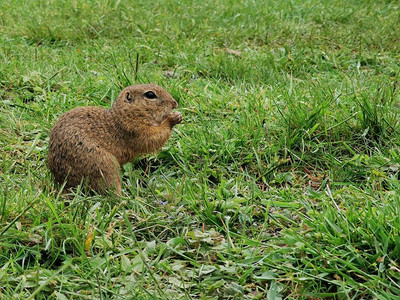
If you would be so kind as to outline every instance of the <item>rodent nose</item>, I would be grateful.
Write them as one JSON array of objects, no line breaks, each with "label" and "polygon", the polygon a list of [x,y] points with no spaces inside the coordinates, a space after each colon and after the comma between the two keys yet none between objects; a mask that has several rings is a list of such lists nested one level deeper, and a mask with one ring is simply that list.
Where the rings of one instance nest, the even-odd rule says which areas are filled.
[{"label": "rodent nose", "polygon": [[174,100],[173,101],[173,107],[172,105],[173,109],[174,109],[178,107],[178,103]]}]

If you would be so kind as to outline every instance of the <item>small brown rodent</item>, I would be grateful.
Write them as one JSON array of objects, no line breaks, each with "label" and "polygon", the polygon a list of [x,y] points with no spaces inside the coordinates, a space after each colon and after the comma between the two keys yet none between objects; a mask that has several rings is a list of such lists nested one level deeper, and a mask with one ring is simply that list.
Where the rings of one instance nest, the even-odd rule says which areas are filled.
[{"label": "small brown rodent", "polygon": [[114,190],[117,194],[121,194],[121,181],[119,173],[120,167],[141,154],[154,152],[158,150],[168,141],[173,127],[182,121],[182,113],[172,110],[177,107],[177,103],[167,91],[154,84],[141,84],[127,87],[120,93],[110,109],[105,109],[98,107],[78,107],[67,112],[61,116],[51,131],[49,147],[48,164],[51,171],[59,183],[66,183],[65,188],[77,187],[80,183],[86,184],[98,193],[103,193],[110,189]]}]

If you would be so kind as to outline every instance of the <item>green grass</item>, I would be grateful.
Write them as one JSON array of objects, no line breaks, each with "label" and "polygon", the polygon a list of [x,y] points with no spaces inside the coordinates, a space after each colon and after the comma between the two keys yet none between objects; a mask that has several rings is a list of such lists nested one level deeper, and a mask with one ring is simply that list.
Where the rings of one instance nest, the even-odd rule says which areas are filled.
[{"label": "green grass", "polygon": [[[400,69],[400,9],[396,1],[261,0],[257,1],[142,1],[0,1],[0,299],[387,299],[396,299],[400,293],[400,95],[399,91]],[[147,82],[159,83],[175,97],[184,116],[184,123],[177,126],[169,142],[158,155],[144,156],[123,168],[123,197],[86,196],[80,192],[67,196],[60,194],[46,165],[49,131],[60,115],[76,106],[93,105],[108,107],[123,86]]]}]

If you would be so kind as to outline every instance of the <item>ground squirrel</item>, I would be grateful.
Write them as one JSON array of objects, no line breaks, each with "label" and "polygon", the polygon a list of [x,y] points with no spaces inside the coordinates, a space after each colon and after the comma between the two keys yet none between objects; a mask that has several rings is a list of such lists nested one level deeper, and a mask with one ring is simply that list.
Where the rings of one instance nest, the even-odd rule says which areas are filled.
[{"label": "ground squirrel", "polygon": [[48,164],[51,171],[59,183],[66,183],[66,188],[76,187],[82,182],[98,193],[103,193],[112,188],[117,194],[121,194],[121,181],[119,173],[120,167],[132,160],[140,154],[154,152],[160,149],[169,139],[173,127],[182,121],[182,113],[172,110],[177,107],[177,103],[167,91],[155,84],[141,84],[127,87],[120,93],[110,109],[105,109],[98,107],[80,107],[72,109],[61,116],[51,131],[49,147]]}]

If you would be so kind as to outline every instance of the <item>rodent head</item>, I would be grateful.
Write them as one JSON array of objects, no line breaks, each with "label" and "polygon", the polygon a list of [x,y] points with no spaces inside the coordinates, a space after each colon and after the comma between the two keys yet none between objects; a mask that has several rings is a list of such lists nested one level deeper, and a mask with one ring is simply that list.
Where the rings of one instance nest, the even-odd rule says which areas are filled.
[{"label": "rodent head", "polygon": [[134,129],[141,125],[148,126],[156,126],[162,123],[166,119],[173,109],[179,106],[169,93],[159,86],[154,84],[139,84],[135,85],[129,86],[122,90],[113,104],[110,110],[122,127],[129,131],[134,131]]}]

